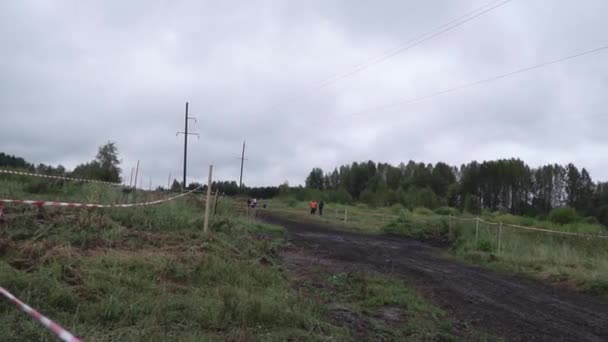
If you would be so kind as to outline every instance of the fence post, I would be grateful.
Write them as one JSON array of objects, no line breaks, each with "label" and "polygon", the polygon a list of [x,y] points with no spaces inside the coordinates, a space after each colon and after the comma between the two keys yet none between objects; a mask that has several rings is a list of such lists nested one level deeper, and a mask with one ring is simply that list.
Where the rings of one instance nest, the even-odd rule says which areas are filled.
[{"label": "fence post", "polygon": [[452,234],[452,223],[453,225],[452,220],[453,222],[452,217],[452,216],[450,213],[449,218],[449,236],[453,235]]},{"label": "fence post", "polygon": [[208,232],[208,225],[209,207],[211,199],[211,191],[212,179],[213,165],[209,165],[209,171],[207,189],[204,218],[204,225],[203,229],[205,234],[209,233]]},{"label": "fence post", "polygon": [[475,242],[476,246],[478,245],[479,235],[479,218],[477,215],[476,220],[476,229]]},{"label": "fence post", "polygon": [[501,236],[503,223],[501,221],[499,225],[498,240],[498,254],[500,254],[501,250]]},{"label": "fence post", "polygon": [[347,208],[345,208],[344,217],[344,223],[348,222],[347,221],[348,214],[347,213]]}]

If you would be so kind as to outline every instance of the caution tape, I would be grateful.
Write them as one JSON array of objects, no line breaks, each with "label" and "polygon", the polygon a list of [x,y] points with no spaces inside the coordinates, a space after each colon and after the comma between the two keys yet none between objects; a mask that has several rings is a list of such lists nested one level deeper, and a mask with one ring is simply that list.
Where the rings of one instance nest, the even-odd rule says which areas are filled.
[{"label": "caution tape", "polygon": [[510,224],[506,224],[502,226],[505,227],[512,227],[520,229],[524,229],[529,230],[538,231],[556,234],[567,235],[588,238],[608,238],[608,236],[604,235],[592,234],[586,234],[570,232],[561,231],[557,231],[548,229],[532,227],[528,227],[524,226]]},{"label": "caution tape", "polygon": [[30,205],[41,207],[51,206],[49,207],[63,207],[76,208],[80,207],[91,208],[122,208],[146,206],[158,204],[174,200],[187,195],[201,188],[201,187],[198,188],[179,195],[160,200],[129,204],[98,204],[90,203],[68,202],[45,201],[35,200],[2,199],[0,199],[0,205],[8,203],[12,203]]},{"label": "caution tape", "polygon": [[91,179],[76,178],[60,176],[48,175],[33,173],[18,171],[0,169],[0,173],[16,175],[28,176],[44,178],[64,180],[83,182],[95,183],[111,185],[120,186],[123,184],[119,183],[109,182]]},{"label": "caution tape", "polygon": [[[527,230],[543,232],[553,234],[563,235],[574,236],[585,238],[601,238],[603,239],[608,238],[608,235],[591,234],[575,233],[576,232],[559,231],[543,228],[525,226],[513,224],[505,224],[503,223],[502,227],[510,227]],[[482,219],[476,218],[480,222],[490,225],[500,225],[500,223],[486,221]]]},{"label": "caution tape", "polygon": [[59,337],[62,341],[67,342],[81,342],[81,340],[65,329],[59,325],[20,300],[8,291],[2,287],[0,287],[0,293],[6,298],[13,303],[24,312],[32,318],[40,323]]}]

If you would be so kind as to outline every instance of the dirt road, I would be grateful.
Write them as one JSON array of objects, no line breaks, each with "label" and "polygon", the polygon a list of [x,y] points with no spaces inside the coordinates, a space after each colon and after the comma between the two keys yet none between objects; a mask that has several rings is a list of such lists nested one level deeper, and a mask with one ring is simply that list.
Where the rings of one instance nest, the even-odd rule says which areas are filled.
[{"label": "dirt road", "polygon": [[608,304],[597,299],[552,288],[533,281],[522,279],[459,263],[441,257],[438,250],[423,243],[398,237],[365,235],[329,229],[312,223],[303,223],[264,214],[263,220],[283,226],[288,230],[291,243],[321,259],[338,260],[343,264],[351,263],[377,272],[390,273],[403,278],[414,285],[424,296],[459,319],[511,340],[566,341],[608,341]]}]

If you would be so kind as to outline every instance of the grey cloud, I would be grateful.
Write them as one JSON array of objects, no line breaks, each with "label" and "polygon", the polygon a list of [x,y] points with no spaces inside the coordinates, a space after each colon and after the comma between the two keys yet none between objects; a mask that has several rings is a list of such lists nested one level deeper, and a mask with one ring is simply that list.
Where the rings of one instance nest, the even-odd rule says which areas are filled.
[{"label": "grey cloud", "polygon": [[174,134],[183,128],[183,105],[188,100],[198,121],[191,129],[201,133],[200,139],[192,138],[189,147],[189,180],[203,181],[209,163],[216,164],[218,178],[238,180],[241,141],[248,140],[245,182],[253,185],[276,184],[287,180],[292,184],[301,183],[312,166],[328,169],[355,160],[453,162],[520,156],[531,164],[572,161],[589,168],[595,179],[608,179],[608,163],[603,159],[608,143],[604,130],[608,123],[604,113],[608,68],[604,64],[605,52],[488,84],[385,111],[373,111],[357,116],[350,115],[376,106],[422,95],[602,45],[608,29],[604,19],[608,4],[604,1],[515,1],[393,58],[322,89],[313,87],[320,81],[350,68],[487,2],[483,1],[343,1],[155,1],[86,3],[68,0],[50,3],[35,1],[3,2],[0,7],[0,150],[26,157],[33,162],[60,163],[70,167],[93,158],[98,146],[109,140],[118,142],[126,178],[139,158],[145,183],[166,184],[168,174],[181,178],[182,138]]}]

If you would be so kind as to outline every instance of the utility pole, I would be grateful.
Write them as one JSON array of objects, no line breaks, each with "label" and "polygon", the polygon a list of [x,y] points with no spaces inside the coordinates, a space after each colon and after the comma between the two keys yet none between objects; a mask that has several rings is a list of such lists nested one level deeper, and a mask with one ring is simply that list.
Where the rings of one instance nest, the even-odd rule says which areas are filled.
[{"label": "utility pole", "polygon": [[137,162],[136,171],[135,175],[134,188],[137,188],[137,183],[139,168],[139,159]]},{"label": "utility pole", "polygon": [[243,174],[244,160],[247,160],[244,158],[245,154],[245,150],[246,142],[244,141],[243,143],[241,159],[240,178],[239,185],[239,189],[241,192],[242,188],[242,182]]},{"label": "utility pole", "polygon": [[195,135],[198,137],[200,137],[198,133],[189,133],[188,130],[188,124],[189,120],[194,120],[196,123],[196,118],[192,117],[189,117],[188,106],[188,102],[186,102],[185,111],[185,128],[183,132],[177,132],[176,136],[177,135],[182,134],[184,135],[184,147],[183,170],[183,179],[182,190],[186,190],[185,189],[187,185],[186,183],[187,169],[187,151],[188,135]]},{"label": "utility pole", "polygon": [[171,173],[169,173],[168,180],[168,182],[167,191],[170,191],[171,187]]}]

